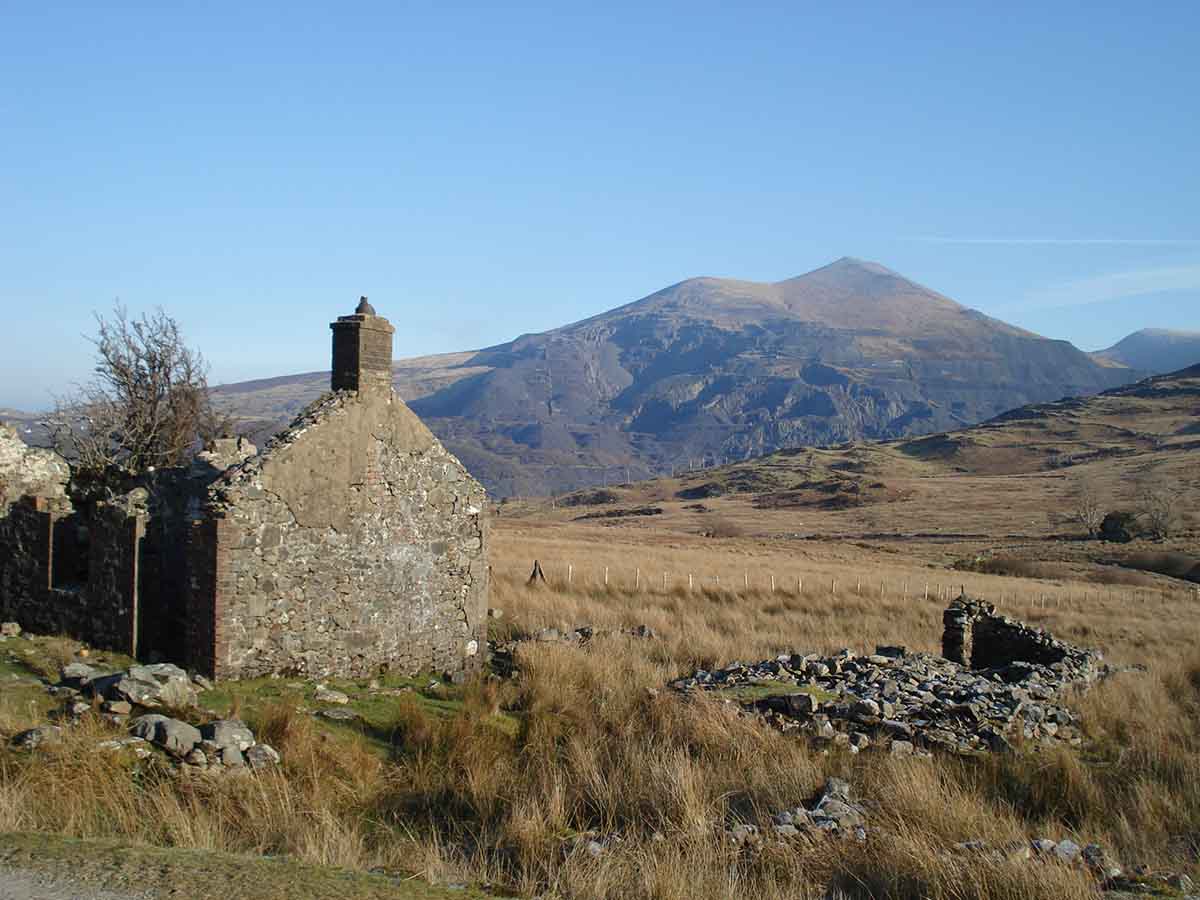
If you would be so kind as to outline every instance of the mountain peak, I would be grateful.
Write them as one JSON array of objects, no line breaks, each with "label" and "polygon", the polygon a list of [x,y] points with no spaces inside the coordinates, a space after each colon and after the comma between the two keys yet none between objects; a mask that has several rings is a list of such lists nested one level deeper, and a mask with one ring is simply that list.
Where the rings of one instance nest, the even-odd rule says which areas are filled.
[{"label": "mountain peak", "polygon": [[901,277],[896,272],[876,262],[849,256],[844,256],[822,268],[826,269],[859,270],[874,274]]},{"label": "mountain peak", "polygon": [[876,262],[848,256],[844,256],[832,262],[813,270],[779,283],[783,285],[805,282],[809,282],[842,286],[854,289],[860,288],[864,285],[894,279],[910,284],[915,284],[911,280],[881,264]]}]

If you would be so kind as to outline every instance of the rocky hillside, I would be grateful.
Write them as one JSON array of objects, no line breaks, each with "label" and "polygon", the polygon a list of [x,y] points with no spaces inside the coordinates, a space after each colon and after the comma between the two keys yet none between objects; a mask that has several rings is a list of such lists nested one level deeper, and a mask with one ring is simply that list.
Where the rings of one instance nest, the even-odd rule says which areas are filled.
[{"label": "rocky hillside", "polygon": [[1157,374],[1173,372],[1200,363],[1200,332],[1148,328],[1129,335],[1111,347],[1093,354],[1102,362],[1109,362]]},{"label": "rocky hillside", "polygon": [[[749,457],[789,447],[908,436],[959,428],[1025,404],[1094,393],[1136,378],[1129,369],[1098,362],[1066,342],[1050,340],[990,318],[877,264],[847,258],[793,279],[772,284],[712,278],[690,279],[596,317],[484,350],[398,362],[396,385],[402,396],[495,495],[542,494]],[[324,387],[323,375],[317,374],[223,387],[218,391],[244,415],[270,423],[287,417]]]}]

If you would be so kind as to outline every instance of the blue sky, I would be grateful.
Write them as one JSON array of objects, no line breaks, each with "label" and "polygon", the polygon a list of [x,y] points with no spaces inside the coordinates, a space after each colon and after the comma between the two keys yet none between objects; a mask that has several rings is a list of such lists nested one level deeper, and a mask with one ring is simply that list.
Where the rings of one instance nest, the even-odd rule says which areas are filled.
[{"label": "blue sky", "polygon": [[214,383],[323,368],[328,362],[328,321],[365,295],[396,324],[398,356],[474,348],[585,317],[695,274],[781,280],[846,255],[873,259],[994,316],[1094,350],[1144,326],[1200,329],[1200,54],[1200,4],[923,4],[653,4],[552,5],[360,4],[20,4],[0,1],[0,294],[8,336],[0,362],[0,406],[38,407],[88,372],[91,315],[119,298],[134,311],[163,305],[210,360]]}]

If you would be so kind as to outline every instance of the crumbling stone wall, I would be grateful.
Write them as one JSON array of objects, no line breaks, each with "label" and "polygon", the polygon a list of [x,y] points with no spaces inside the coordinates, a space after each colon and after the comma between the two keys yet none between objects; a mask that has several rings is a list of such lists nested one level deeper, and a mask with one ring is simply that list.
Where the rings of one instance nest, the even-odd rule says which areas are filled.
[{"label": "crumbling stone wall", "polygon": [[14,427],[5,423],[0,423],[0,515],[4,514],[11,505],[26,496],[37,496],[53,499],[65,498],[70,472],[68,464],[62,457],[50,450],[26,446]]},{"label": "crumbling stone wall", "polygon": [[40,607],[51,583],[52,516],[48,500],[30,497],[10,505],[0,522],[0,614],[7,620],[17,621],[24,628],[33,628],[41,615]]},{"label": "crumbling stone wall", "polygon": [[[385,391],[338,392],[313,406],[262,453],[231,469],[212,486],[205,522],[196,526],[193,554],[197,562],[198,608],[206,592],[215,598],[210,611],[214,644],[213,674],[219,677],[251,677],[275,672],[361,676],[385,669],[461,673],[478,667],[485,645],[487,575],[485,493],[389,388]],[[215,554],[204,542],[216,541]]]},{"label": "crumbling stone wall", "polygon": [[136,653],[135,623],[138,587],[137,556],[144,520],[130,517],[120,508],[101,507],[88,525],[91,536],[86,583],[72,583],[72,579],[57,579],[54,574],[62,568],[74,575],[81,569],[79,559],[55,557],[64,547],[76,548],[74,540],[60,540],[60,534],[75,532],[77,515],[69,502],[61,498],[27,497],[9,507],[6,515],[0,518],[0,617],[18,622],[24,629],[39,633],[65,633],[104,647],[126,653]]},{"label": "crumbling stone wall", "polygon": [[1101,655],[1096,651],[1083,649],[1055,638],[1045,631],[996,613],[994,606],[964,595],[952,602],[943,615],[942,656],[948,660],[973,669],[995,669],[1018,663],[1038,664],[1061,670],[1071,678],[1091,680],[1098,670]]},{"label": "crumbling stone wall", "polygon": [[241,439],[220,439],[189,467],[142,474],[116,491],[106,483],[72,504],[65,491],[71,473],[60,456],[26,447],[12,429],[0,430],[0,612],[33,631],[70,633],[94,644],[145,657],[177,659],[218,678],[236,678],[278,673],[360,676],[388,669],[464,674],[478,668],[486,653],[487,527],[485,492],[391,390],[391,327],[363,298],[354,314],[333,322],[333,393],[312,406],[261,454]]}]

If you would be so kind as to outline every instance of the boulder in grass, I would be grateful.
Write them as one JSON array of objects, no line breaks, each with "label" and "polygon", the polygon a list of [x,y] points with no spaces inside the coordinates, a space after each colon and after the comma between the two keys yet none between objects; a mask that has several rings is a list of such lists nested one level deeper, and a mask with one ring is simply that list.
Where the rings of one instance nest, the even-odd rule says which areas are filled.
[{"label": "boulder in grass", "polygon": [[157,714],[147,714],[135,719],[131,726],[131,733],[147,740],[160,747],[173,757],[181,759],[187,756],[200,742],[202,738],[200,731],[188,723]]},{"label": "boulder in grass", "polygon": [[20,732],[11,739],[11,746],[20,749],[35,749],[43,745],[56,744],[62,741],[62,731],[60,727],[55,725],[42,725]]},{"label": "boulder in grass", "polygon": [[153,709],[163,707],[184,708],[196,705],[197,689],[184,670],[172,664],[133,665],[128,671],[94,678],[84,684],[87,690],[112,701],[123,701],[145,708]]},{"label": "boulder in grass", "polygon": [[343,705],[349,703],[350,699],[348,695],[343,692],[328,687],[324,685],[317,685],[314,696],[314,699],[319,703]]},{"label": "boulder in grass", "polygon": [[72,662],[63,667],[60,673],[60,684],[65,687],[76,689],[82,689],[93,681],[100,674],[93,667],[81,662]]},{"label": "boulder in grass", "polygon": [[255,742],[254,734],[244,722],[234,719],[215,721],[201,726],[200,732],[204,740],[213,744],[218,749],[231,747],[243,752],[249,749]]},{"label": "boulder in grass", "polygon": [[252,769],[257,770],[267,769],[279,764],[280,756],[278,752],[268,745],[264,744],[255,744],[244,753],[245,763]]}]

